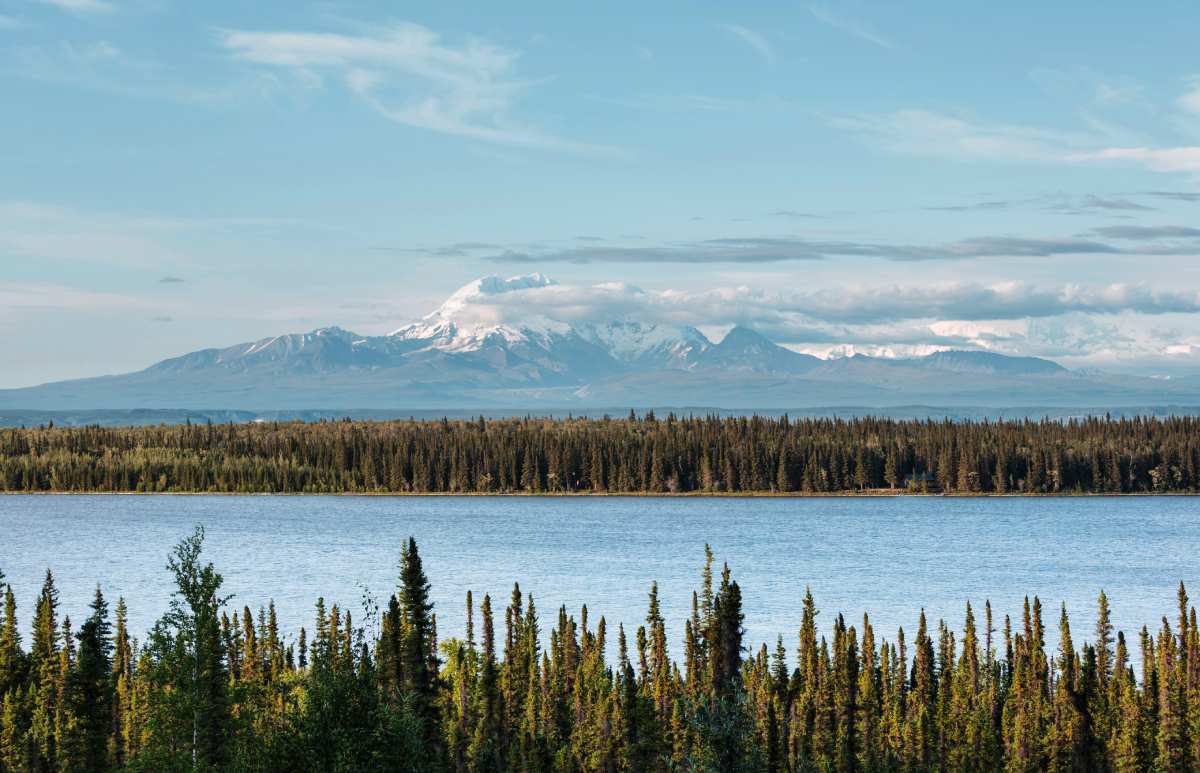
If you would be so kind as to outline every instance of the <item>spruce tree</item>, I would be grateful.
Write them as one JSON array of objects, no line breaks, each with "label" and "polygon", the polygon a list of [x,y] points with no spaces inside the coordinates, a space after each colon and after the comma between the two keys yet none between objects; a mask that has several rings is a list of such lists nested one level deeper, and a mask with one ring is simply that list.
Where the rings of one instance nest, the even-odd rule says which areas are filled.
[{"label": "spruce tree", "polygon": [[400,609],[404,625],[404,639],[400,655],[404,688],[410,699],[413,714],[420,728],[424,760],[418,762],[422,770],[437,770],[441,743],[438,697],[438,664],[433,645],[435,635],[432,615],[433,605],[429,598],[430,585],[424,571],[415,540],[410,538],[402,553],[399,596]]},{"label": "spruce tree", "polygon": [[47,570],[36,608],[29,661],[32,681],[28,688],[32,704],[29,732],[34,751],[36,768],[53,771],[58,766],[55,720],[59,710],[59,699],[61,691],[60,632],[57,615],[58,609],[58,594],[51,571]]},{"label": "spruce tree", "polygon": [[81,769],[91,771],[106,770],[109,764],[109,744],[113,721],[112,640],[107,603],[98,586],[91,607],[91,614],[77,633],[78,649],[76,665],[70,677],[72,684],[69,694],[71,698],[70,712],[77,727],[81,751]]},{"label": "spruce tree", "polygon": [[18,626],[16,601],[11,586],[4,584],[4,595],[3,616],[0,620],[0,698],[7,695],[9,691],[22,683],[25,677],[24,654],[21,650],[21,638]]}]

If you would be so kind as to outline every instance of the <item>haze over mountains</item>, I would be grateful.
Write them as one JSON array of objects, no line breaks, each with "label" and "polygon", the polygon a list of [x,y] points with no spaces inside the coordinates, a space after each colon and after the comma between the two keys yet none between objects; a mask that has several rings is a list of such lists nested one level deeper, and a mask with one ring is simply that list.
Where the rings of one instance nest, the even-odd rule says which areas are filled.
[{"label": "haze over mountains", "polygon": [[694,327],[627,317],[607,321],[556,319],[525,307],[517,319],[494,315],[488,302],[554,285],[545,275],[533,274],[504,279],[490,275],[467,284],[424,319],[383,336],[362,336],[334,326],[185,354],[134,373],[51,383],[29,388],[0,391],[0,410],[78,411],[82,410],[189,409],[257,411],[344,410],[584,410],[602,408],[675,406],[794,411],[823,407],[885,408],[910,405],[1015,407],[1056,406],[1085,409],[1200,404],[1200,384],[1193,379],[1167,380],[1072,371],[1046,359],[1006,356],[984,351],[942,351],[914,358],[852,357],[824,359],[792,351],[745,327],[735,327],[715,342]]}]

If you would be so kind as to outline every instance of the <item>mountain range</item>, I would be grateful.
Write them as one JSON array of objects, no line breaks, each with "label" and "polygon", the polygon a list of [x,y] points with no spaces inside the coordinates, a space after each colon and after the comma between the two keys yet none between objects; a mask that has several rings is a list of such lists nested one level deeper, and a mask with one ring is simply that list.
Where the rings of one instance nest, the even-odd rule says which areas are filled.
[{"label": "mountain range", "polygon": [[1006,356],[985,351],[951,350],[910,358],[855,356],[826,359],[791,351],[747,327],[735,327],[716,343],[694,327],[628,317],[601,322],[563,320],[525,309],[515,322],[478,313],[490,302],[520,291],[549,287],[554,283],[540,273],[504,279],[490,275],[467,284],[426,317],[384,336],[363,336],[334,326],[185,354],[132,373],[57,382],[21,389],[0,390],[0,410],[46,410],[215,409],[249,411],[368,409],[395,411],[445,409],[587,410],[602,407],[690,406],[729,409],[794,410],[829,406],[886,407],[919,404],[946,406],[1068,406],[1090,409],[1136,406],[1200,404],[1200,383],[1193,379],[1166,380],[1070,370],[1043,358]]}]

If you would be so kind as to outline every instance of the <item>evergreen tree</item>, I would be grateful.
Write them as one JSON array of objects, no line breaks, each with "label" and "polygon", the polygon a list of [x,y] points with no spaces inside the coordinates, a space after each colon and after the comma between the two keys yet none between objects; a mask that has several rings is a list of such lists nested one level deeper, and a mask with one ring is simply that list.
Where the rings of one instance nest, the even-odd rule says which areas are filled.
[{"label": "evergreen tree", "polygon": [[430,586],[424,571],[415,540],[410,538],[402,553],[399,600],[403,624],[401,659],[404,689],[410,699],[413,715],[420,728],[419,735],[422,739],[422,760],[417,763],[423,770],[437,770],[442,740],[440,734],[441,725],[438,702],[438,669],[433,618],[433,605],[429,599]]},{"label": "evergreen tree", "polygon": [[113,698],[111,625],[108,616],[108,606],[98,586],[91,607],[91,614],[77,633],[78,647],[76,666],[69,678],[72,684],[68,693],[71,697],[69,711],[76,726],[80,750],[79,769],[89,771],[105,771],[109,765],[109,746],[114,707]]},{"label": "evergreen tree", "polygon": [[51,571],[47,570],[36,608],[29,661],[32,681],[28,688],[32,704],[29,733],[35,756],[35,769],[54,770],[57,766],[56,718],[58,714],[61,689],[60,629],[58,623],[58,594]]}]

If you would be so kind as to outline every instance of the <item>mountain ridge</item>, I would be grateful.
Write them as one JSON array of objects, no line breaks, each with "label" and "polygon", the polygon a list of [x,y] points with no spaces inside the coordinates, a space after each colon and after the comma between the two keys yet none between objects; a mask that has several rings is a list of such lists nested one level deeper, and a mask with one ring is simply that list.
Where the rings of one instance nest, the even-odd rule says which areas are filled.
[{"label": "mountain ridge", "polygon": [[530,294],[549,294],[551,303],[559,286],[541,273],[507,278],[483,277],[460,288],[430,314],[385,336],[366,336],[335,326],[189,352],[131,373],[55,382],[22,389],[0,390],[0,409],[181,409],[278,410],[526,407],[532,409],[626,405],[637,408],[684,403],[734,409],[779,409],[842,405],[1070,405],[1075,406],[1180,404],[1200,401],[1200,383],[1077,372],[1043,358],[1010,356],[979,350],[946,350],[909,358],[852,356],[825,360],[780,346],[749,327],[737,325],[715,342],[693,326],[626,316],[608,320],[555,317]]}]

